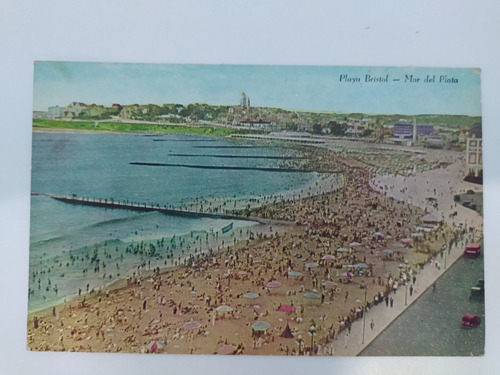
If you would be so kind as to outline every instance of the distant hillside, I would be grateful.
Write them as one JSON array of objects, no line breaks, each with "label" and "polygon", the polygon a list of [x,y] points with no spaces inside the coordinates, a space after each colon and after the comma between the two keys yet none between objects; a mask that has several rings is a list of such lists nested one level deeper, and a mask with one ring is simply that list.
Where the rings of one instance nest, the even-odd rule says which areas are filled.
[{"label": "distant hillside", "polygon": [[[360,113],[347,113],[328,111],[315,111],[297,110],[266,107],[248,107],[221,105],[212,105],[204,103],[194,103],[186,105],[172,103],[159,105],[155,104],[137,104],[121,105],[116,103],[111,107],[93,104],[74,103],[66,107],[61,107],[57,116],[48,112],[48,119],[73,120],[115,120],[149,122],[153,122],[161,124],[177,124],[196,123],[215,126],[220,125],[247,126],[244,124],[256,124],[263,123],[272,124],[272,129],[269,127],[264,130],[275,130],[307,131],[319,134],[332,132],[332,124],[342,124],[346,126],[359,122],[369,126],[375,131],[382,126],[391,125],[402,120],[410,122],[415,121],[420,124],[431,124],[437,127],[443,127],[456,130],[461,129],[469,130],[476,124],[481,124],[481,116],[417,114],[417,115]],[[37,114],[37,118],[43,118],[43,114]]]}]

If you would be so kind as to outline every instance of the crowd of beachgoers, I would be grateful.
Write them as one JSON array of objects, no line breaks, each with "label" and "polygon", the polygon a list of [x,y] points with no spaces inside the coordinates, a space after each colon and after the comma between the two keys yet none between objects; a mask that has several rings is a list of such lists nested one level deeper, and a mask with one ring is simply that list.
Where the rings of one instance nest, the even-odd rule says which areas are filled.
[{"label": "crowd of beachgoers", "polygon": [[443,151],[426,154],[429,167],[416,171],[406,168],[408,175],[391,174],[387,166],[382,175],[365,163],[366,159],[353,159],[347,154],[318,148],[309,156],[329,168],[343,173],[319,176],[315,183],[300,194],[291,194],[252,207],[251,215],[266,220],[252,228],[252,236],[219,246],[219,250],[196,254],[181,265],[170,267],[139,268],[115,285],[86,293],[46,310],[30,313],[28,317],[28,346],[30,350],[109,352],[218,354],[335,355],[333,342],[349,334],[353,322],[379,305],[393,306],[392,295],[402,288],[412,287],[424,266],[442,267],[442,255],[471,233],[481,237],[482,220],[476,213],[453,203],[453,194],[465,193],[469,186],[463,180],[463,154]]}]

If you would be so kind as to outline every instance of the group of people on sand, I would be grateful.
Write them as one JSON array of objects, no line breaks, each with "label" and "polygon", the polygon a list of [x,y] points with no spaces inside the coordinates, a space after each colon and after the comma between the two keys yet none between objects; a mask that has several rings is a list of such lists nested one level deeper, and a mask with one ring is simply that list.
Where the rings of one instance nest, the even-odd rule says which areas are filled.
[{"label": "group of people on sand", "polygon": [[[125,289],[97,292],[91,297],[79,296],[77,301],[70,301],[53,315],[38,316],[28,322],[29,345],[32,350],[78,350],[135,352],[148,351],[147,344],[153,340],[165,343],[164,351],[171,353],[214,353],[222,345],[233,345],[236,354],[334,355],[332,343],[343,332],[348,337],[353,322],[363,317],[369,309],[381,304],[393,306],[392,294],[408,284],[413,285],[420,267],[450,243],[455,243],[463,237],[463,229],[437,225],[433,231],[413,237],[414,228],[425,211],[382,195],[371,188],[369,181],[374,175],[365,169],[352,167],[345,156],[324,153],[322,162],[343,170],[343,188],[333,192],[326,186],[323,191],[296,201],[281,201],[254,209],[251,215],[265,217],[273,223],[265,235],[243,241],[234,242],[215,251],[196,254],[188,264],[168,269],[157,268],[130,275]],[[254,322],[270,322],[262,334],[252,335]],[[298,337],[307,337],[312,322],[314,326],[314,347]],[[282,336],[285,323],[289,324],[292,341]],[[286,305],[292,306],[285,313],[275,306]],[[381,251],[392,249],[393,254],[384,258]],[[400,244],[403,238],[413,238],[407,245]],[[88,298],[84,306],[80,303],[83,298]],[[376,323],[372,320],[370,326],[373,331]],[[367,290],[370,296],[364,303]]]}]

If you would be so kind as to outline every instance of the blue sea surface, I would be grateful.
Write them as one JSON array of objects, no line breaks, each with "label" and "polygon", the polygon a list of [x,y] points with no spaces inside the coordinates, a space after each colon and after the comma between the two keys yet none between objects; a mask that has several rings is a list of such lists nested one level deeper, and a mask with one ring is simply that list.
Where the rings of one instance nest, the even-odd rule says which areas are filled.
[{"label": "blue sea surface", "polygon": [[[269,196],[304,186],[313,179],[313,173],[277,173],[253,170],[237,170],[197,169],[178,167],[131,165],[130,162],[182,164],[209,166],[264,167],[279,168],[283,160],[268,158],[216,158],[209,155],[264,156],[294,156],[296,152],[276,147],[264,147],[245,141],[218,137],[178,134],[159,135],[92,133],[56,133],[34,132],[33,137],[32,178],[32,192],[105,199],[177,207],[202,200],[229,199]],[[45,196],[33,195],[31,200],[30,257],[30,288],[29,311],[37,310],[68,298],[83,290],[98,288],[127,275],[140,264],[169,265],[193,252],[206,250],[212,240],[222,241],[223,237],[215,237],[218,232],[232,221],[209,218],[190,218],[169,216],[158,212],[138,212],[67,204]],[[233,233],[229,233],[225,241],[242,239],[252,222],[235,221]],[[142,243],[144,249],[152,244],[155,248],[155,257],[147,256],[143,249],[133,255],[129,249]],[[98,262],[89,262],[94,252],[98,253]],[[171,154],[188,154],[192,156],[175,156]]]}]

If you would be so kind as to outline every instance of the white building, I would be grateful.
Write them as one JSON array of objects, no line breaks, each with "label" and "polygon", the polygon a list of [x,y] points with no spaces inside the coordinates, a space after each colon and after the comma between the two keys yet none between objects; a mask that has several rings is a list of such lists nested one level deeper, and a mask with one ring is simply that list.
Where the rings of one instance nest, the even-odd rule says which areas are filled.
[{"label": "white building", "polygon": [[467,139],[466,153],[467,167],[467,174],[476,177],[481,176],[483,167],[482,164],[482,138],[475,138],[474,133],[473,136]]},{"label": "white building", "polygon": [[250,108],[250,98],[243,92],[241,92],[240,95],[240,106],[244,108]]},{"label": "white building", "polygon": [[60,107],[56,105],[48,108],[48,113],[47,118],[49,119],[53,119],[60,118],[61,114],[61,112]]}]

